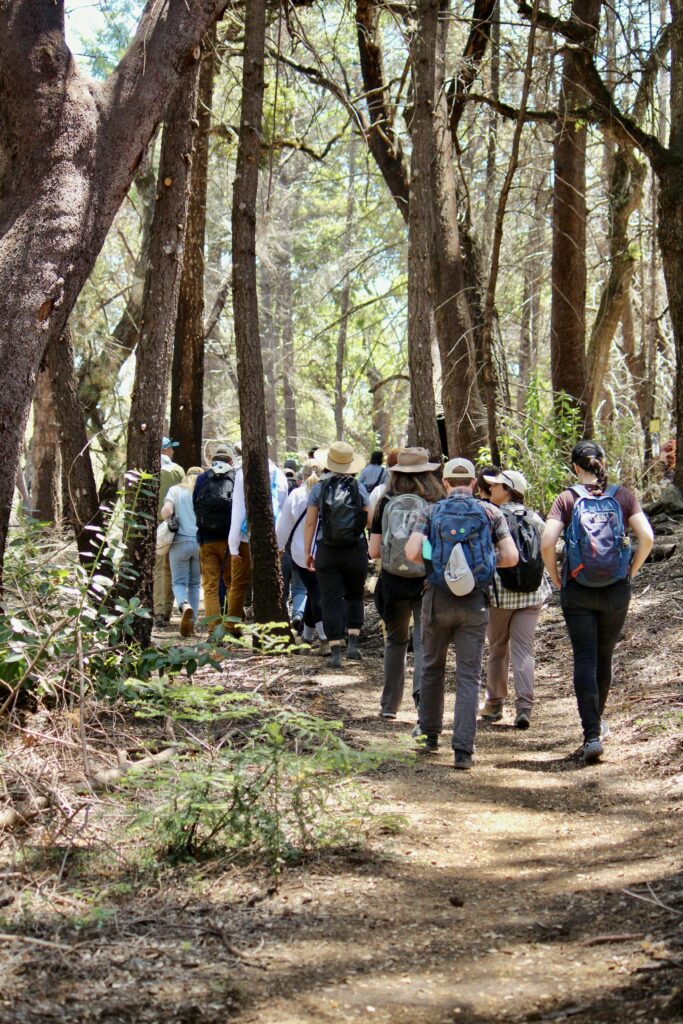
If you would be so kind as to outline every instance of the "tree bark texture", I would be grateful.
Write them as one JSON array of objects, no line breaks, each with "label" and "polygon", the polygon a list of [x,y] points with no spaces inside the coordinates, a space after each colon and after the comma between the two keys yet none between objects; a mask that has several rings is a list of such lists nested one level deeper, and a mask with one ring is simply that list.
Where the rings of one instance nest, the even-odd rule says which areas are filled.
[{"label": "tree bark texture", "polygon": [[130,47],[111,76],[102,84],[82,75],[69,51],[64,38],[64,0],[13,0],[0,6],[0,164],[3,170],[3,187],[0,199],[0,362],[5,376],[0,394],[0,460],[5,468],[0,481],[0,559],[4,553],[15,474],[39,364],[48,342],[61,336],[74,303],[93,266],[114,217],[132,181],[153,130],[204,32],[224,7],[226,0],[198,0],[147,5]]},{"label": "tree bark texture", "polygon": [[339,440],[344,439],[344,373],[351,289],[351,273],[348,266],[353,241],[355,214],[355,190],[357,137],[355,133],[351,137],[349,149],[347,200],[343,243],[344,277],[340,297],[340,318],[335,357],[335,381],[334,404],[336,435]]},{"label": "tree bark texture", "polygon": [[[431,194],[431,160],[433,149],[433,106],[435,67],[434,54],[438,0],[422,0],[419,9],[419,22],[411,43],[414,84],[414,98],[410,128],[412,142],[411,165],[411,199],[409,209],[408,305],[408,358],[411,398],[411,441],[426,448],[432,458],[440,461],[441,445],[437,426],[433,382],[433,366],[431,352],[432,281],[431,266],[432,228],[433,212]],[[431,28],[431,39],[426,35],[425,28]]]},{"label": "tree bark texture", "polygon": [[[572,47],[564,55],[558,121],[555,134],[554,155],[553,233],[551,323],[551,371],[553,391],[565,391],[573,399],[581,414],[583,436],[592,434],[592,418],[586,369],[586,334],[585,311],[586,289],[586,153],[587,129],[568,116],[578,107],[587,105],[588,99],[579,62]],[[592,50],[596,38],[601,4],[600,0],[573,0],[571,20],[591,31],[590,41],[583,44]]]},{"label": "tree bark texture", "polygon": [[275,531],[268,463],[263,364],[260,339],[256,271],[256,215],[264,92],[265,0],[251,0],[246,6],[241,117],[232,209],[233,267],[233,300],[246,509],[250,528],[254,613],[256,623],[285,622],[287,618]]},{"label": "tree bark texture", "polygon": [[39,373],[33,400],[33,432],[32,447],[33,481],[31,497],[34,517],[44,522],[55,523],[60,519],[61,503],[61,463],[59,443],[59,434],[55,410],[55,401],[47,368],[43,367]]},{"label": "tree bark texture", "polygon": [[266,430],[269,458],[278,463],[278,418],[277,385],[278,376],[277,367],[277,343],[275,317],[273,278],[273,266],[265,266],[261,262],[259,270],[261,285],[260,293],[262,317],[262,352],[264,373],[266,424]]},{"label": "tree bark texture", "polygon": [[[158,198],[153,227],[142,312],[141,331],[136,353],[136,368],[127,434],[128,504],[137,525],[128,529],[126,539],[127,558],[137,578],[127,591],[135,592],[145,607],[151,608],[156,535],[161,442],[166,421],[169,375],[183,261],[196,115],[200,62],[197,56],[194,65],[187,69],[170,105],[163,131],[158,180]],[[148,645],[151,635],[151,619],[136,621],[138,640]],[[135,470],[153,474],[155,478],[138,488],[134,478]],[[133,508],[133,494],[138,497]]]},{"label": "tree bark texture", "polygon": [[176,319],[171,384],[170,436],[178,443],[184,466],[202,465],[204,365],[205,336],[204,325],[204,260],[210,131],[215,63],[216,29],[214,25],[203,41],[203,52],[200,72],[197,111],[198,125],[195,138],[183,266]]},{"label": "tree bark texture", "polygon": [[63,475],[67,499],[64,504],[64,514],[73,528],[81,561],[87,567],[91,566],[101,543],[95,535],[104,527],[82,407],[79,400],[75,370],[74,351],[70,329],[67,327],[62,336],[57,342],[51,341],[46,353],[47,369],[54,398],[59,431],[59,441],[63,464]]}]

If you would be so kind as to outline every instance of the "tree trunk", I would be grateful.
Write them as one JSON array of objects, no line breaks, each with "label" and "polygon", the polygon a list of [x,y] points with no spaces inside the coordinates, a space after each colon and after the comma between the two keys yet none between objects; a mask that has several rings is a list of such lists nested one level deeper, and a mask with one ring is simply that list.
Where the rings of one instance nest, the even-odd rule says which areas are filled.
[{"label": "tree trunk", "polygon": [[281,361],[282,373],[285,440],[285,449],[289,454],[298,450],[298,435],[297,412],[294,384],[296,377],[296,368],[294,346],[294,317],[292,271],[292,254],[291,223],[297,221],[295,216],[285,228],[285,234],[282,240],[277,278],[279,331],[281,346]]},{"label": "tree trunk", "polygon": [[[408,357],[411,397],[411,417],[410,440],[428,450],[432,458],[440,461],[441,445],[437,426],[433,384],[433,367],[431,353],[432,329],[431,251],[432,241],[431,160],[433,149],[433,106],[435,69],[434,54],[438,0],[421,1],[419,10],[420,20],[411,42],[414,83],[414,99],[410,129],[412,141],[411,168],[411,199],[409,209],[408,305]],[[431,39],[425,33],[425,22],[431,30]]]},{"label": "tree trunk", "polygon": [[250,525],[252,576],[254,596],[254,618],[259,623],[287,621],[274,521],[268,466],[263,364],[260,340],[256,272],[256,208],[264,94],[265,0],[251,0],[246,6],[241,117],[232,209],[233,269],[233,300],[246,509]]},{"label": "tree trunk", "polygon": [[346,214],[343,241],[343,266],[344,277],[340,299],[340,319],[335,358],[335,382],[334,405],[336,436],[340,440],[344,438],[344,420],[343,416],[344,404],[344,372],[351,288],[351,272],[348,265],[353,239],[355,212],[355,185],[357,138],[355,132],[351,136],[348,154],[349,163]]},{"label": "tree trunk", "polygon": [[[136,367],[127,437],[127,504],[134,525],[128,526],[125,537],[127,559],[138,579],[126,583],[121,589],[128,595],[136,593],[144,607],[151,607],[157,519],[161,441],[166,420],[169,376],[183,257],[192,164],[192,146],[195,129],[200,62],[198,58],[187,71],[170,105],[162,139],[158,181],[158,198],[150,247],[150,260],[145,286],[140,337],[136,353]],[[151,619],[137,619],[136,634],[142,645],[148,645],[151,635]],[[155,475],[153,481],[138,482],[136,470]]]},{"label": "tree trunk", "polygon": [[[551,365],[552,387],[556,393],[564,391],[572,398],[581,415],[583,437],[592,435],[592,419],[586,362],[585,302],[586,298],[586,154],[587,128],[568,116],[577,108],[587,104],[589,98],[582,84],[581,70],[573,49],[567,49],[564,56],[558,120],[555,135],[554,156],[553,233],[551,323]],[[573,0],[571,20],[593,29],[593,40],[597,32],[601,0]]]},{"label": "tree trunk", "polygon": [[216,29],[215,24],[205,38],[199,81],[199,96],[197,106],[197,127],[193,158],[183,267],[180,285],[174,344],[171,383],[170,437],[178,442],[184,466],[202,466],[204,363],[205,336],[204,325],[204,259],[210,130],[215,62]]},{"label": "tree trunk", "polygon": [[277,349],[273,286],[273,270],[271,266],[265,267],[261,262],[260,269],[262,322],[263,326],[262,337],[262,351],[264,374],[266,413],[266,432],[269,456],[274,462],[278,462],[278,423],[277,382],[278,376],[276,364]]},{"label": "tree trunk", "polygon": [[0,362],[5,374],[0,398],[0,461],[4,468],[0,481],[0,562],[4,554],[16,471],[38,369],[47,344],[61,336],[78,294],[91,271],[113,219],[131,183],[154,128],[205,30],[221,11],[226,0],[194,0],[193,4],[147,5],[129,49],[106,83],[94,82],[80,72],[64,41],[64,1],[37,4],[32,0],[17,0],[0,6],[0,162],[3,167],[3,188],[0,197]]},{"label": "tree trunk", "polygon": [[101,543],[96,535],[103,527],[103,521],[82,408],[79,400],[75,373],[74,352],[70,329],[67,327],[59,342],[51,342],[46,354],[47,369],[54,398],[59,431],[59,441],[63,464],[63,475],[67,500],[64,504],[64,513],[73,528],[81,561],[88,569],[92,566]]},{"label": "tree trunk", "polygon": [[545,221],[542,205],[545,185],[545,175],[537,170],[532,181],[532,188],[535,197],[532,218],[527,234],[523,267],[523,284],[522,317],[520,328],[519,367],[517,401],[517,411],[523,413],[526,403],[529,378],[536,368],[540,335],[541,303],[541,284],[543,277],[543,248]]},{"label": "tree trunk", "polygon": [[33,484],[31,498],[34,517],[44,522],[55,523],[60,519],[61,493],[61,463],[59,443],[59,434],[55,412],[55,400],[50,383],[49,371],[44,366],[39,373],[33,400],[33,437],[32,444]]}]

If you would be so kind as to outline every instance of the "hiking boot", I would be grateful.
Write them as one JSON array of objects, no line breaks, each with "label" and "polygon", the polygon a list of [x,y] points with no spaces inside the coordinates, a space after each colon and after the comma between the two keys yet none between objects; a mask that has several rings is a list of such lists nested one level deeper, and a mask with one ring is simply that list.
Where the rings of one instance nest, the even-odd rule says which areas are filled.
[{"label": "hiking boot", "polygon": [[362,656],[359,645],[359,636],[356,634],[349,634],[346,653],[347,660],[362,661]]},{"label": "hiking boot", "polygon": [[454,753],[454,769],[461,770],[470,770],[473,766],[473,756],[469,752],[461,750],[456,750]]},{"label": "hiking boot", "polygon": [[420,731],[416,738],[416,753],[433,754],[438,753],[439,745],[438,736],[429,735],[425,734]]},{"label": "hiking boot", "polygon": [[604,749],[600,739],[595,738],[586,741],[583,746],[582,757],[585,764],[593,764],[597,762],[603,754]]},{"label": "hiking boot", "polygon": [[484,706],[481,712],[481,718],[490,723],[502,720],[503,714],[502,705],[498,704],[493,704],[487,701]]},{"label": "hiking boot", "polygon": [[521,709],[517,712],[515,720],[515,726],[517,729],[524,730],[528,729],[530,725],[531,713],[531,709],[527,708],[525,709]]},{"label": "hiking boot", "polygon": [[415,739],[422,735],[422,731],[419,722],[418,722],[413,729],[411,733],[411,737]]},{"label": "hiking boot", "polygon": [[600,741],[604,740],[611,736],[611,731],[608,722],[604,719],[601,720],[600,735]]},{"label": "hiking boot", "polygon": [[330,643],[326,640],[321,642],[315,653],[320,657],[329,657],[331,653]]},{"label": "hiking boot", "polygon": [[181,617],[179,630],[182,637],[191,637],[194,633],[194,614],[190,604],[184,604],[181,608]]},{"label": "hiking boot", "polygon": [[387,711],[381,708],[380,708],[379,712],[379,716],[384,719],[389,720],[396,720],[397,714],[393,712]]},{"label": "hiking boot", "polygon": [[161,629],[166,628],[169,624],[170,620],[162,616],[155,616],[153,624],[154,628]]},{"label": "hiking boot", "polygon": [[342,659],[341,648],[339,644],[336,644],[331,647],[331,651],[329,665],[330,668],[339,669],[342,667]]}]

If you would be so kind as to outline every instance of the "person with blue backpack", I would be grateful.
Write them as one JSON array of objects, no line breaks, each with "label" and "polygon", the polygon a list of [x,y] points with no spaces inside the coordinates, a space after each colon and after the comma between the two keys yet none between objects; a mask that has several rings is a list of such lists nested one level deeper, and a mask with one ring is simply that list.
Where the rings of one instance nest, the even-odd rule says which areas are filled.
[{"label": "person with blue backpack", "polygon": [[426,507],[445,496],[444,488],[433,472],[441,467],[439,463],[429,461],[429,454],[425,448],[399,448],[396,462],[391,469],[386,490],[375,511],[371,529],[369,552],[371,558],[381,558],[381,572],[374,594],[375,604],[385,624],[386,632],[384,658],[383,689],[380,701],[380,717],[395,720],[403,698],[411,616],[414,622],[413,639],[414,666],[413,671],[413,701],[418,708],[422,662],[422,647],[420,626],[422,599],[425,581],[425,562],[414,563],[406,558],[405,547],[419,516]]},{"label": "person with blue backpack", "polygon": [[489,500],[503,512],[519,555],[517,566],[497,571],[492,589],[487,632],[488,648],[486,701],[481,714],[482,720],[494,723],[503,718],[503,704],[508,692],[508,675],[511,662],[515,694],[515,727],[523,731],[530,727],[534,695],[535,656],[534,652],[536,627],[542,608],[552,591],[544,566],[541,550],[541,538],[545,525],[540,516],[525,505],[527,482],[523,474],[515,470],[501,470],[483,473],[483,484],[489,491]]},{"label": "person with blue backpack", "polygon": [[[582,440],[572,450],[571,461],[578,483],[558,495],[551,509],[542,539],[542,553],[549,575],[560,591],[560,600],[572,647],[574,660],[573,681],[584,738],[581,757],[586,764],[598,762],[604,751],[602,740],[610,733],[603,716],[612,680],[612,656],[626,618],[631,596],[631,582],[648,556],[653,544],[653,532],[633,492],[620,485],[607,486],[605,449],[592,440]],[[565,554],[561,577],[556,558],[556,544],[564,531]],[[639,544],[634,552],[628,533],[630,529]]]},{"label": "person with blue backpack", "polygon": [[406,545],[406,557],[414,563],[425,562],[428,586],[423,598],[421,619],[423,659],[419,707],[420,748],[427,753],[437,753],[443,723],[446,661],[450,644],[454,642],[456,657],[456,693],[452,743],[455,769],[472,768],[479,701],[479,689],[488,614],[488,594],[496,569],[515,566],[518,560],[518,553],[503,514],[497,507],[474,498],[475,468],[469,460],[458,456],[450,460],[442,470],[446,497],[429,506],[421,513]]}]

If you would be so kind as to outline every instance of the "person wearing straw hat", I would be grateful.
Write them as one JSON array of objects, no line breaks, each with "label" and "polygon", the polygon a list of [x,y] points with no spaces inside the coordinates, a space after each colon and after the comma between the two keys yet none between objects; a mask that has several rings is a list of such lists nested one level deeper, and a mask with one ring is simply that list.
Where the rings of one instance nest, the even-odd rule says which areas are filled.
[{"label": "person wearing straw hat", "polygon": [[364,619],[364,590],[368,569],[368,553],[365,533],[369,496],[365,487],[354,478],[365,462],[347,442],[337,441],[327,449],[318,449],[315,454],[316,461],[327,470],[327,475],[310,490],[304,529],[304,540],[308,568],[316,571],[321,595],[323,628],[330,645],[330,667],[341,668],[341,643],[346,625],[348,632],[347,659],[361,660],[359,638]]},{"label": "person wearing straw hat", "polygon": [[396,462],[391,469],[385,493],[376,508],[372,523],[369,549],[370,557],[382,559],[382,568],[374,596],[376,606],[386,626],[384,661],[384,684],[380,702],[380,717],[392,720],[396,718],[403,696],[411,615],[414,623],[413,640],[414,661],[413,674],[413,700],[418,707],[422,661],[422,648],[420,624],[422,597],[425,581],[425,566],[406,561],[405,545],[421,512],[429,505],[445,496],[445,490],[433,472],[441,467],[439,463],[430,462],[427,449],[415,447],[398,449]]}]

